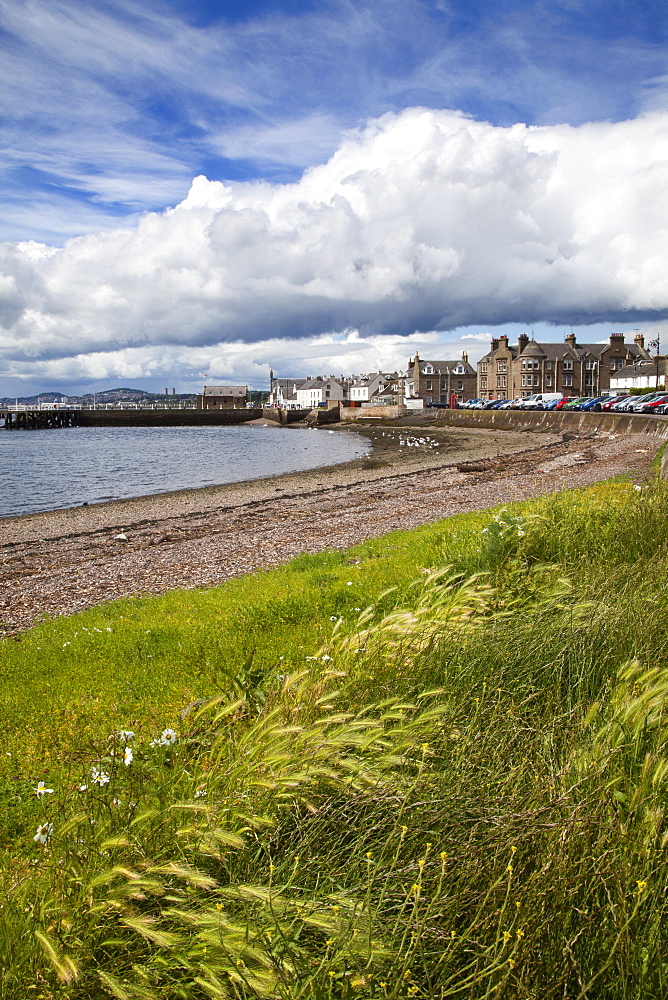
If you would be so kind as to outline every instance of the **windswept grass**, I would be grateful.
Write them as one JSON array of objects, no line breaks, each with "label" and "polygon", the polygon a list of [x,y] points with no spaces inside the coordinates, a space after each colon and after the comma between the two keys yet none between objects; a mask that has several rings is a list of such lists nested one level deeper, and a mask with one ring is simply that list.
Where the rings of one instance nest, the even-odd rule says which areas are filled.
[{"label": "windswept grass", "polygon": [[[615,483],[388,537],[344,553],[300,558],[288,567],[210,591],[115,604],[71,620],[45,624],[6,650],[5,714],[23,726],[25,754],[18,738],[5,764],[11,802],[0,926],[3,961],[0,998],[96,998],[386,998],[657,998],[668,994],[666,880],[668,748],[668,600],[666,596],[668,489]],[[43,769],[29,751],[54,734],[59,754]],[[18,677],[42,686],[42,705],[18,691]]]}]

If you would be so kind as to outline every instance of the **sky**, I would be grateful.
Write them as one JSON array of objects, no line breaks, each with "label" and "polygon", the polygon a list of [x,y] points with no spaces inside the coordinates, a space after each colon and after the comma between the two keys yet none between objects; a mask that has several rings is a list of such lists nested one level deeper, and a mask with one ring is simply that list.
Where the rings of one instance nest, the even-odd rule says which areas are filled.
[{"label": "sky", "polygon": [[410,356],[479,359],[494,335],[527,332],[544,341],[561,341],[572,328],[580,342],[597,342],[618,331],[668,342],[668,8],[666,0],[323,0],[141,0],[0,0],[0,395],[24,395],[52,389],[69,395],[123,385],[188,393],[211,383],[243,383],[267,389],[270,368],[281,377],[404,368]]}]

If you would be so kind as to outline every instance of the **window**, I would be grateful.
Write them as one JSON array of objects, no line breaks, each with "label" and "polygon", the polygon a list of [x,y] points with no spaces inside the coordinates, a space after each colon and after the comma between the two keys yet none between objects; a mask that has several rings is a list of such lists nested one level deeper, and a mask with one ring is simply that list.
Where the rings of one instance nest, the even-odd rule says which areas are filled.
[{"label": "window", "polygon": [[534,386],[537,387],[539,386],[539,377],[540,376],[536,375],[534,377]]},{"label": "window", "polygon": [[569,359],[565,359],[563,362],[563,369],[566,371],[572,371],[573,369],[573,361]]},{"label": "window", "polygon": [[464,385],[463,380],[458,380],[457,385],[457,387],[458,391],[462,391],[464,389]]},{"label": "window", "polygon": [[487,362],[481,362],[480,371],[481,369],[481,374],[486,374],[488,369],[487,368]]},{"label": "window", "polygon": [[424,372],[426,374],[433,374],[434,372],[433,365],[429,364],[425,367]]},{"label": "window", "polygon": [[526,381],[527,377],[526,374],[522,374],[521,379],[521,386],[524,387],[526,386]]},{"label": "window", "polygon": [[507,372],[507,363],[506,359],[502,359],[497,361],[497,372]]},{"label": "window", "polygon": [[522,361],[521,366],[523,370],[526,369],[527,363],[526,359],[522,359]]},{"label": "window", "polygon": [[573,383],[573,375],[564,375],[563,378],[562,383],[564,387],[572,387]]},{"label": "window", "polygon": [[480,385],[481,391],[483,390],[487,390],[487,378],[486,376],[482,376],[480,380]]},{"label": "window", "polygon": [[552,387],[552,376],[547,374],[546,379],[546,384],[547,388]]},{"label": "window", "polygon": [[552,362],[548,360],[545,366],[547,371],[551,371],[552,369]]},{"label": "window", "polygon": [[506,376],[497,376],[497,388],[505,388],[506,386]]},{"label": "window", "polygon": [[427,391],[431,391],[433,387],[432,385],[432,381],[430,379],[426,384],[426,389]]},{"label": "window", "polygon": [[441,384],[441,390],[446,390],[447,388],[447,383],[444,381],[442,381]]},{"label": "window", "polygon": [[587,371],[591,371],[595,370],[597,366],[597,362],[595,361],[587,361],[585,365],[585,367]]}]

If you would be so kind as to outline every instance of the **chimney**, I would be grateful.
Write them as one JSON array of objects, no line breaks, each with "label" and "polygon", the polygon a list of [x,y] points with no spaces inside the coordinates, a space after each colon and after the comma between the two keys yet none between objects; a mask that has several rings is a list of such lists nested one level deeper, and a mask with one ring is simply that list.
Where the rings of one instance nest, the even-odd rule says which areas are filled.
[{"label": "chimney", "polygon": [[527,346],[529,342],[529,338],[527,334],[523,332],[518,338],[518,353],[520,354],[524,351]]},{"label": "chimney", "polygon": [[497,338],[492,338],[491,343],[491,351],[495,351],[498,349],[499,345],[499,339]]},{"label": "chimney", "polygon": [[462,354],[462,360],[466,363],[468,363],[468,353],[467,351],[463,351]]},{"label": "chimney", "polygon": [[640,333],[637,333],[634,339],[635,344],[640,348],[643,349],[645,348],[645,344],[644,335]]},{"label": "chimney", "polygon": [[611,347],[619,347],[624,345],[624,333],[612,333],[609,338]]},{"label": "chimney", "polygon": [[572,332],[565,337],[565,343],[569,345],[571,348],[575,348],[576,344],[576,335]]}]

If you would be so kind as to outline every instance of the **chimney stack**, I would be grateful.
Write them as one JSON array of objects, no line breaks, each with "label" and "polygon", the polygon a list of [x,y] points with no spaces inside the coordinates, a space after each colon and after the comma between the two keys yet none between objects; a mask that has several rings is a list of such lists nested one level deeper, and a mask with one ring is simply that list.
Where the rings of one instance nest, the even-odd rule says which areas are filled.
[{"label": "chimney stack", "polygon": [[565,337],[565,343],[569,345],[573,349],[576,345],[576,335],[572,332]]},{"label": "chimney stack", "polygon": [[499,345],[499,339],[497,338],[492,338],[491,343],[491,351],[495,351],[498,349]]},{"label": "chimney stack", "polygon": [[524,351],[527,346],[529,342],[528,334],[524,333],[518,336],[518,353],[520,354]]},{"label": "chimney stack", "polygon": [[640,333],[637,333],[634,339],[635,344],[640,348],[643,349],[645,348],[645,344],[644,335]]},{"label": "chimney stack", "polygon": [[467,351],[463,351],[462,354],[462,360],[466,363],[468,363],[468,353]]}]

